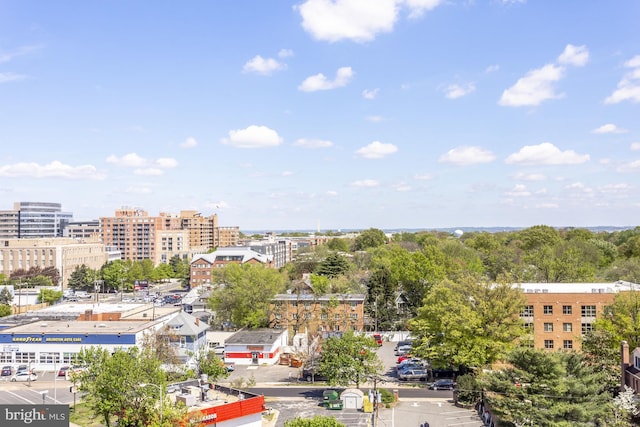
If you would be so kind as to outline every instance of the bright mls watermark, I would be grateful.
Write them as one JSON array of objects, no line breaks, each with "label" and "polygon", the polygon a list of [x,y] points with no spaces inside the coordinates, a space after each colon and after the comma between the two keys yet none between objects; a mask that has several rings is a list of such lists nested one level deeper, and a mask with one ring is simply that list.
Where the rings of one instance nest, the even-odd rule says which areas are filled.
[{"label": "bright mls watermark", "polygon": [[16,427],[20,426],[41,427],[69,427],[69,405],[0,405],[0,426],[5,427]]}]

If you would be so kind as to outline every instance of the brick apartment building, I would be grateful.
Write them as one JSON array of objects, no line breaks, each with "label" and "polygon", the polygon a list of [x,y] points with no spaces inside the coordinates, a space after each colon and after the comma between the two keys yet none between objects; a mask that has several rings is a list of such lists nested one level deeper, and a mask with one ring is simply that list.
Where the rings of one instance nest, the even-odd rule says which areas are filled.
[{"label": "brick apartment building", "polygon": [[531,332],[531,339],[534,348],[553,350],[581,350],[581,336],[587,332],[593,330],[593,325],[596,319],[601,316],[605,307],[613,302],[615,295],[619,292],[637,290],[638,285],[627,282],[618,281],[613,283],[524,283],[516,285],[521,288],[526,299],[526,304],[520,315],[525,323],[525,327]]}]

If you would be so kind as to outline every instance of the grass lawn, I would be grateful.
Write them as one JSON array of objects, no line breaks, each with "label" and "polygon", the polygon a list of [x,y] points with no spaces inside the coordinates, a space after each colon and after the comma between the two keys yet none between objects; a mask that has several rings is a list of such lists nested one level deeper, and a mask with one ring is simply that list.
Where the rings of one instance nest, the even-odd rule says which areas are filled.
[{"label": "grass lawn", "polygon": [[74,423],[83,427],[105,427],[102,423],[102,418],[98,417],[94,417],[93,413],[82,403],[79,403],[71,407],[70,417],[70,421]]}]

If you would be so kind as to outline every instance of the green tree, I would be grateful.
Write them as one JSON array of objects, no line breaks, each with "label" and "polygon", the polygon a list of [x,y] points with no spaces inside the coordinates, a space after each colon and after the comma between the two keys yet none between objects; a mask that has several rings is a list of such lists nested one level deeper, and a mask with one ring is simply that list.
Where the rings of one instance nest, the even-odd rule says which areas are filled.
[{"label": "green tree", "polygon": [[337,253],[332,253],[324,260],[319,264],[315,272],[317,275],[325,276],[330,278],[334,278],[347,273],[351,267],[350,263],[345,256],[341,255]]},{"label": "green tree", "polygon": [[0,304],[0,318],[8,316],[12,314],[12,310],[10,306],[7,304]]},{"label": "green tree", "polygon": [[413,345],[415,354],[430,360],[434,367],[475,367],[480,368],[499,360],[514,348],[516,340],[525,334],[519,314],[524,304],[524,298],[520,290],[507,283],[486,283],[469,276],[456,282],[446,280],[434,286],[426,297],[417,317],[410,321],[411,332],[416,338]]},{"label": "green tree", "polygon": [[209,300],[209,305],[216,313],[216,321],[221,322],[230,322],[236,326],[263,327],[268,325],[270,304],[273,297],[278,293],[284,292],[285,288],[284,275],[276,270],[259,265],[249,264],[230,264],[215,272],[214,279],[219,283],[225,284],[214,290]]},{"label": "green tree", "polygon": [[370,228],[370,229],[360,232],[358,236],[355,238],[352,249],[354,251],[361,251],[377,247],[383,245],[387,243],[387,238],[385,234],[382,230],[374,228]]},{"label": "green tree", "polygon": [[350,245],[351,243],[350,239],[336,237],[332,239],[327,243],[327,246],[330,250],[340,252],[349,252]]},{"label": "green tree", "polygon": [[284,426],[287,427],[346,427],[346,425],[338,421],[335,417],[316,415],[312,418],[305,418],[297,417],[293,419],[285,421]]},{"label": "green tree", "polygon": [[0,292],[0,304],[10,305],[13,301],[13,295],[9,289],[9,288],[5,286]]},{"label": "green tree", "polygon": [[[161,420],[157,405],[159,398],[166,400],[166,377],[159,360],[141,352],[135,347],[126,350],[120,349],[112,353],[104,348],[90,347],[82,349],[78,355],[78,363],[86,367],[83,371],[73,375],[72,379],[80,392],[84,393],[84,400],[95,415],[101,417],[107,427],[117,420],[119,426],[133,427],[154,426],[175,426],[186,416],[186,407],[174,407],[163,401],[163,416]],[[146,387],[149,383],[158,387]]]},{"label": "green tree", "polygon": [[198,376],[205,373],[208,377],[208,380],[212,382],[216,382],[221,379],[229,377],[229,373],[223,360],[218,357],[213,350],[206,351],[202,349],[196,356],[197,368],[196,366]]},{"label": "green tree", "polygon": [[112,289],[126,290],[127,278],[129,265],[122,260],[116,260],[107,263],[102,266],[100,273],[100,275],[105,282],[106,287]]},{"label": "green tree", "polygon": [[634,291],[624,291],[616,294],[612,304],[604,308],[603,315],[596,319],[594,326],[596,330],[605,331],[612,336],[610,338],[611,343],[616,343],[616,349],[621,341],[627,341],[632,350],[640,345],[640,292]]},{"label": "green tree", "polygon": [[602,425],[610,425],[603,421],[609,418],[611,411],[611,397],[602,387],[600,373],[585,363],[581,355],[576,353],[546,352],[542,350],[526,349],[517,349],[508,358],[509,365],[499,370],[486,372],[480,376],[480,381],[485,391],[484,396],[493,413],[506,425],[550,427],[568,427]]},{"label": "green tree", "polygon": [[621,343],[616,335],[606,329],[596,329],[586,333],[582,338],[582,352],[586,363],[593,367],[597,371],[603,373],[603,387],[613,392],[620,387],[620,347]]},{"label": "green tree", "polygon": [[62,299],[63,292],[50,289],[40,289],[38,297],[38,301],[41,303],[52,304]]},{"label": "green tree", "polygon": [[336,385],[347,386],[354,383],[357,388],[370,376],[379,374],[382,369],[382,364],[376,353],[378,347],[373,338],[356,334],[352,331],[348,331],[339,337],[331,337],[322,343],[323,352],[320,359],[319,370],[327,379],[330,385]]},{"label": "green tree", "polygon": [[71,274],[67,284],[70,289],[77,290],[94,291],[94,282],[96,279],[96,271],[89,268],[87,265],[83,264],[75,267],[75,268]]}]

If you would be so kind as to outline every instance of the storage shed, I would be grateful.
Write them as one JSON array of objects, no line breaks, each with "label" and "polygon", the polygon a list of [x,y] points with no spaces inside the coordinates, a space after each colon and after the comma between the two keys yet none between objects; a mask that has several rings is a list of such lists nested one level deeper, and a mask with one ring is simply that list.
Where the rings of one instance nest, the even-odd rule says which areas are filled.
[{"label": "storage shed", "polygon": [[364,394],[361,390],[357,389],[345,389],[342,393],[340,397],[343,402],[345,409],[360,409],[363,407],[364,399]]}]

